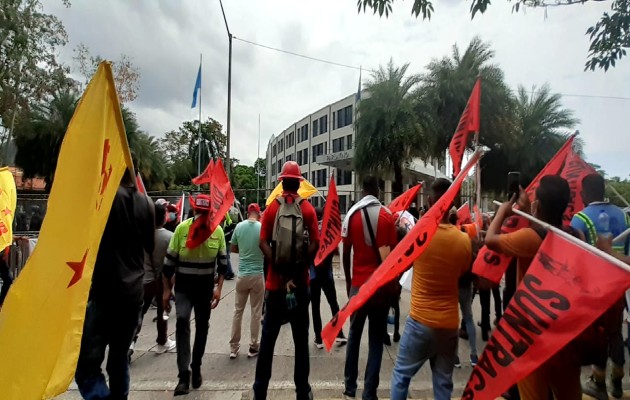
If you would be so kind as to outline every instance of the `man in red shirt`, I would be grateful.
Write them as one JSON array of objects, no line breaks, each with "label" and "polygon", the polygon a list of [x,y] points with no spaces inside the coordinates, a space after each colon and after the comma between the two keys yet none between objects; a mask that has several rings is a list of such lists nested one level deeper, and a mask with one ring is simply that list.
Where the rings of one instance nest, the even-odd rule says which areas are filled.
[{"label": "man in red shirt", "polygon": [[[390,211],[382,205],[378,199],[378,181],[373,177],[366,177],[363,182],[362,198],[348,213],[342,226],[343,248],[342,261],[346,279],[346,286],[349,299],[355,295],[397,243],[395,221]],[[348,341],[344,374],[345,378],[344,398],[355,398],[357,389],[358,365],[361,338],[366,320],[369,318],[369,347],[363,396],[363,400],[377,399],[377,394],[384,342],[387,331],[387,317],[391,300],[385,293],[378,292],[367,303],[352,316]],[[351,263],[351,250],[355,251]]]},{"label": "man in red shirt", "polygon": [[[300,198],[297,193],[302,177],[299,165],[293,161],[289,161],[284,164],[280,177],[283,187],[283,194],[272,202],[266,210],[262,222],[260,237],[260,246],[268,266],[266,277],[267,298],[258,360],[253,388],[255,400],[265,400],[271,375],[274,348],[282,324],[287,320],[291,325],[295,349],[295,357],[294,376],[297,400],[311,400],[313,396],[308,380],[310,367],[308,342],[309,334],[309,295],[308,291],[309,277],[309,261],[318,249],[319,236],[318,223],[315,210],[310,203]],[[296,203],[300,205],[302,224],[303,232],[295,232],[288,240],[294,243],[303,244],[304,255],[288,270],[276,264],[278,249],[285,248],[286,243],[278,243],[278,241],[287,239],[286,226],[280,224],[279,210],[283,217],[287,215],[282,207]],[[292,227],[296,229],[296,222]]]}]

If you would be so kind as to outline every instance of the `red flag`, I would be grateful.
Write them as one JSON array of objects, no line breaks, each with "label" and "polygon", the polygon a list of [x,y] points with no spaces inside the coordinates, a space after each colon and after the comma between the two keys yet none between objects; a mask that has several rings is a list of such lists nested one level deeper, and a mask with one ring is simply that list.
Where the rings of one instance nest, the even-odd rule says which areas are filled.
[{"label": "red flag", "polygon": [[137,188],[140,193],[146,194],[146,189],[141,176],[139,172],[137,172],[136,175],[136,182]]},{"label": "red flag", "polygon": [[481,79],[478,77],[468,101],[449,146],[449,150],[453,165],[453,172],[454,176],[458,175],[460,171],[464,152],[468,141],[468,137],[471,132],[478,132],[480,128],[480,107],[481,85]]},{"label": "red flag", "polygon": [[402,211],[407,210],[413,201],[416,200],[418,192],[422,186],[422,182],[409,189],[394,199],[387,207],[392,213],[396,213]]},{"label": "red flag", "polygon": [[317,266],[330,255],[333,250],[337,248],[341,240],[341,217],[339,203],[339,199],[336,188],[334,176],[331,176],[329,187],[329,191],[324,211],[321,235],[320,236],[319,248],[314,261],[314,265]]},{"label": "red flag", "polygon": [[221,222],[234,203],[234,195],[228,178],[221,159],[218,159],[212,170],[212,174],[210,182],[211,209],[206,219],[200,218],[194,221],[185,245],[189,248],[193,248],[201,244],[207,240]]},{"label": "red flag", "polygon": [[473,208],[474,213],[475,217],[475,222],[477,223],[479,230],[483,229],[483,216],[477,204],[475,204]]},{"label": "red flag", "polygon": [[[528,186],[525,190],[533,202],[535,196],[535,192],[543,176],[550,175],[559,175],[568,181],[571,191],[571,199],[563,217],[565,225],[569,224],[574,214],[585,207],[581,195],[583,177],[596,172],[592,167],[585,162],[572,149],[575,136],[573,134]],[[500,282],[501,277],[511,262],[512,258],[495,252],[483,247],[473,265],[473,272],[479,276],[487,279],[496,284]],[[506,226],[507,220],[502,229],[502,233],[507,233],[528,226],[528,222],[519,217],[514,217],[522,220],[518,223],[513,221]]]},{"label": "red flag", "polygon": [[410,264],[424,252],[436,231],[441,220],[452,204],[460,189],[462,183],[467,174],[479,160],[481,153],[476,152],[460,174],[454,181],[446,193],[441,197],[393,250],[371,276],[367,282],[360,287],[359,291],[333,318],[324,328],[321,333],[324,344],[329,352],[344,323],[352,314],[365,304],[378,289],[394,279],[398,278],[403,272],[409,268]]},{"label": "red flag", "polygon": [[[484,245],[480,250],[473,264],[472,272],[476,275],[486,279],[496,285],[499,284],[512,259],[512,257],[490,250]],[[510,233],[529,226],[529,221],[523,217],[517,216],[513,216],[505,220],[501,228],[501,234]]]},{"label": "red flag", "polygon": [[183,221],[184,205],[185,194],[183,193],[182,192],[182,196],[175,205],[178,218],[178,222],[179,222]]},{"label": "red flag", "polygon": [[553,233],[549,232],[488,343],[464,391],[462,399],[493,400],[515,383],[526,377],[576,337],[622,297],[630,282],[630,274],[617,266],[587,250]]},{"label": "red flag", "polygon": [[200,184],[210,183],[211,180],[213,175],[212,175],[214,167],[215,167],[215,163],[213,159],[211,159],[208,165],[201,175],[198,176],[192,179],[192,183],[196,185],[202,185]]},{"label": "red flag", "polygon": [[468,224],[472,222],[472,216],[470,211],[470,207],[468,202],[467,202],[459,208],[457,212],[458,221],[456,222],[460,225],[464,224]]}]

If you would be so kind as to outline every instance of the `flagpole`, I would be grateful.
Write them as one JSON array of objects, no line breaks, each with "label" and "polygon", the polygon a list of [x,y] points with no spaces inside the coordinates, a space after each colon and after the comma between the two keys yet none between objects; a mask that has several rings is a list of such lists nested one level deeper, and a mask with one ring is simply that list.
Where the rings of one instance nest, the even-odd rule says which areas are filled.
[{"label": "flagpole", "polygon": [[[256,168],[256,164],[260,158],[260,149],[261,121],[261,117],[259,112],[258,125],[258,141],[257,154],[257,158],[255,164]],[[260,171],[255,171],[257,175],[257,194],[256,199],[258,204],[259,202],[260,180]]]},{"label": "flagpole", "polygon": [[[602,258],[627,272],[630,272],[630,266],[607,253],[593,246],[554,226],[540,220],[529,214],[515,208],[513,208],[512,212],[527,219],[562,237],[573,244],[578,246]],[[498,206],[502,205],[502,203],[495,200],[493,203]]]},{"label": "flagpole", "polygon": [[[201,91],[202,83],[200,78],[199,93],[199,120],[198,143],[198,176],[201,175],[201,149],[202,129],[202,89]],[[200,54],[200,74],[201,76],[202,62],[202,54]]]}]

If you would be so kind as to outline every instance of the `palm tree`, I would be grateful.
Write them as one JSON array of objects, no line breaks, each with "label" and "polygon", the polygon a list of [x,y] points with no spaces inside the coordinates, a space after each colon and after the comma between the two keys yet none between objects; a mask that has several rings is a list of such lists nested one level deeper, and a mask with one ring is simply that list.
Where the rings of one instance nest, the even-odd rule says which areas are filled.
[{"label": "palm tree", "polygon": [[381,66],[373,74],[372,80],[367,83],[366,91],[370,94],[359,103],[357,124],[356,147],[354,162],[358,172],[362,174],[372,173],[382,176],[383,173],[393,173],[394,177],[393,191],[394,195],[402,191],[402,170],[404,163],[409,161],[421,151],[422,134],[414,110],[414,100],[411,94],[413,89],[420,81],[420,77],[416,75],[407,75],[409,63],[396,68],[391,60],[386,67]]},{"label": "palm tree", "polygon": [[429,146],[428,154],[442,163],[445,161],[446,152],[472,89],[478,77],[482,78],[481,91],[481,118],[480,143],[494,149],[510,139],[505,135],[509,132],[512,103],[510,90],[504,81],[504,75],[500,67],[492,63],[494,54],[489,45],[476,36],[462,54],[456,43],[453,47],[451,55],[438,60],[431,61],[427,67],[428,72],[422,76],[422,83],[415,93],[417,114],[422,116],[421,120]]},{"label": "palm tree", "polygon": [[[539,89],[534,86],[529,93],[523,86],[519,86],[514,104],[513,133],[512,140],[497,150],[493,156],[504,160],[508,167],[521,172],[524,183],[534,178],[537,173],[541,170],[568,138],[570,132],[580,120],[575,118],[572,111],[562,107],[561,95],[552,93],[549,85],[545,84]],[[505,181],[505,177],[497,177],[495,171],[488,170],[482,176],[482,184],[485,179],[487,185],[493,185],[490,181],[500,179],[501,184]]]},{"label": "palm tree", "polygon": [[17,149],[15,161],[24,171],[24,177],[31,178],[36,176],[43,177],[46,183],[46,191],[50,190],[53,182],[59,151],[68,125],[73,115],[80,96],[74,90],[68,89],[53,94],[51,99],[41,104],[36,105],[32,110],[21,116],[14,131],[14,138]]}]

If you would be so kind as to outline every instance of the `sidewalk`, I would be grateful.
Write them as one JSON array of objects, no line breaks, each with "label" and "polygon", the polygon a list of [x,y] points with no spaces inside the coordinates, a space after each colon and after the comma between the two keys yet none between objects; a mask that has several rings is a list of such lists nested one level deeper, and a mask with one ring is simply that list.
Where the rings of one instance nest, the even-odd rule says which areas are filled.
[{"label": "sidewalk", "polygon": [[[202,367],[204,382],[201,388],[187,396],[177,397],[183,400],[249,400],[255,372],[256,359],[248,359],[246,352],[248,344],[250,310],[246,308],[243,320],[241,353],[237,359],[229,360],[229,341],[235,297],[234,292],[235,281],[226,281],[223,290],[223,297],[218,307],[212,312],[207,346]],[[176,353],[159,354],[155,352],[156,327],[152,320],[156,313],[155,309],[149,309],[132,358],[131,371],[131,392],[129,398],[133,400],[173,399],[172,392],[177,383]],[[340,399],[343,391],[343,371],[345,359],[345,347],[333,347],[331,353],[318,349],[313,345],[310,349],[310,381],[316,399]],[[289,324],[283,326],[276,344],[272,376],[268,398],[275,400],[295,399],[293,380],[293,346]],[[380,398],[385,399],[389,397],[390,380],[399,344],[394,342],[390,348],[386,346],[381,369]],[[432,397],[432,385],[430,368],[426,364],[411,382],[410,399],[427,399]],[[469,359],[468,341],[459,340],[459,353],[463,367],[454,371],[455,397],[460,395],[472,370]],[[341,306],[347,301],[344,282],[337,269],[335,273],[338,300]],[[409,310],[410,293],[403,291],[401,302],[401,330]],[[364,374],[367,351],[367,327],[362,339],[362,353],[359,369],[360,379]],[[58,397],[57,400],[72,400],[81,398],[74,383],[68,392]],[[322,320],[326,323],[332,316],[324,296],[322,296]],[[173,309],[169,322],[169,336],[175,340],[175,313]],[[479,302],[476,298],[472,309],[476,318],[480,315]],[[480,355],[484,345],[478,329],[478,351]],[[232,255],[233,266],[238,264],[238,256]],[[362,384],[360,380],[358,393],[360,399]],[[348,322],[343,331],[348,333]],[[315,339],[311,330],[310,341]],[[389,325],[389,332],[393,333],[393,327]],[[630,399],[630,391],[624,398]]]}]

